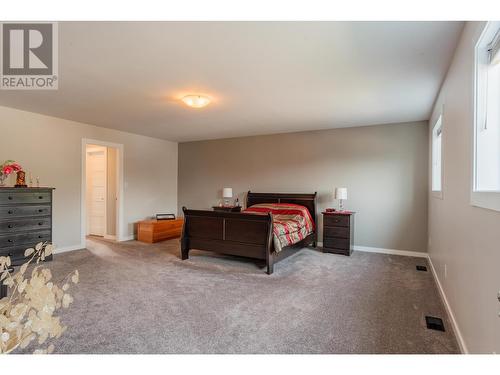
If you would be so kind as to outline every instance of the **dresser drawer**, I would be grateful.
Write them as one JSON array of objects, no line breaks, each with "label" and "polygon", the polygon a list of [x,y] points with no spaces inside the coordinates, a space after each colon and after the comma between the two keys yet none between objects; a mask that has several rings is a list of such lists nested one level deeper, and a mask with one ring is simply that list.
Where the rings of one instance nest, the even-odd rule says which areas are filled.
[{"label": "dresser drawer", "polygon": [[0,219],[5,219],[21,217],[38,216],[51,216],[51,205],[18,205],[16,206],[0,206]]},{"label": "dresser drawer", "polygon": [[327,226],[340,226],[347,227],[349,226],[350,218],[348,215],[324,215],[324,225]]},{"label": "dresser drawer", "polygon": [[[35,243],[29,246],[23,245],[19,245],[17,246],[0,248],[0,256],[10,256],[11,260],[13,266],[19,266],[21,265],[31,258],[31,254],[29,257],[25,257],[24,254],[27,248],[33,247],[37,244]],[[53,258],[53,254],[45,258],[46,261],[51,261]]]},{"label": "dresser drawer", "polygon": [[24,263],[25,259],[24,254],[25,250],[31,246],[25,247],[27,246],[14,246],[12,247],[8,247],[0,248],[0,256],[9,256],[11,259],[12,265],[19,265],[23,263]]},{"label": "dresser drawer", "polygon": [[334,237],[350,239],[350,228],[348,227],[342,227],[338,226],[340,227],[324,227],[324,231],[323,236],[326,237]]},{"label": "dresser drawer", "polygon": [[325,248],[324,247],[323,252],[328,253],[338,254],[342,255],[349,256],[352,254],[352,250],[350,249],[345,249],[329,248]]},{"label": "dresser drawer", "polygon": [[350,249],[350,240],[348,239],[329,237],[324,237],[323,243],[323,247],[327,248],[346,249]]},{"label": "dresser drawer", "polygon": [[0,235],[15,232],[36,230],[51,229],[51,217],[41,217],[39,218],[32,218],[16,219],[0,221]]},{"label": "dresser drawer", "polygon": [[28,247],[32,247],[40,242],[49,241],[51,238],[51,231],[46,229],[45,231],[41,231],[25,233],[14,233],[6,235],[0,235],[0,247],[8,247],[20,245],[25,245]]},{"label": "dresser drawer", "polygon": [[28,204],[45,203],[51,203],[51,193],[46,191],[42,192],[24,192],[6,191],[4,192],[0,192],[0,204],[13,204],[24,203]]}]

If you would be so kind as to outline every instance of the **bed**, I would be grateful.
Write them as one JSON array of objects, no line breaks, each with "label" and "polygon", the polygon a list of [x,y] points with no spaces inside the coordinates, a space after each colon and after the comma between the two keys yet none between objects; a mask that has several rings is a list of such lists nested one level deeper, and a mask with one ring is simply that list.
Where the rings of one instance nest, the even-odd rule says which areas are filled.
[{"label": "bed", "polygon": [[302,248],[309,246],[316,247],[317,238],[316,221],[316,193],[308,194],[266,193],[254,193],[249,191],[246,198],[246,205],[247,209],[240,213],[200,210],[193,210],[183,207],[184,221],[181,243],[181,256],[183,260],[188,259],[190,249],[202,250],[257,259],[265,261],[268,275],[273,273],[275,263]]}]

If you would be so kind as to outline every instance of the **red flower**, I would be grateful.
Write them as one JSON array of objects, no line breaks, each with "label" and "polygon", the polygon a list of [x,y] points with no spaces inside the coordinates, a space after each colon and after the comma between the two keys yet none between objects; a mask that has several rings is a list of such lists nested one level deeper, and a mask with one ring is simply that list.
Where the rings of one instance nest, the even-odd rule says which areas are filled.
[{"label": "red flower", "polygon": [[5,166],[2,170],[2,173],[6,175],[12,174],[11,173],[15,170],[9,165]]},{"label": "red flower", "polygon": [[22,171],[22,167],[18,164],[16,163],[14,163],[9,166],[12,167],[15,172]]}]

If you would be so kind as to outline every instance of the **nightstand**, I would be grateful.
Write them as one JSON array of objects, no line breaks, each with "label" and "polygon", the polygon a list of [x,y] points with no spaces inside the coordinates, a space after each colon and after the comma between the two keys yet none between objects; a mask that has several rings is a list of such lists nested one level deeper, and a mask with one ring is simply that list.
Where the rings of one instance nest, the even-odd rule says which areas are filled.
[{"label": "nightstand", "polygon": [[350,256],[353,248],[354,230],[354,212],[346,211],[337,211],[333,212],[322,212],[323,216],[323,252],[339,254]]},{"label": "nightstand", "polygon": [[241,206],[214,206],[212,207],[214,211],[233,212],[241,212]]}]

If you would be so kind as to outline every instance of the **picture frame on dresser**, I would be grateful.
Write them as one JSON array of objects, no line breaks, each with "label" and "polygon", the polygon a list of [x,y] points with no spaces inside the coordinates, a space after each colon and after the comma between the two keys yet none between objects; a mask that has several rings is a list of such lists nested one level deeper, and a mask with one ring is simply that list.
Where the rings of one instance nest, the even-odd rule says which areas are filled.
[{"label": "picture frame on dresser", "polygon": [[[54,188],[46,187],[0,187],[0,256],[10,256],[12,265],[19,266],[25,261],[24,253],[27,248],[33,247],[40,242],[52,242],[52,224],[53,202],[53,194]],[[52,260],[52,255],[46,258],[46,260]]]}]

